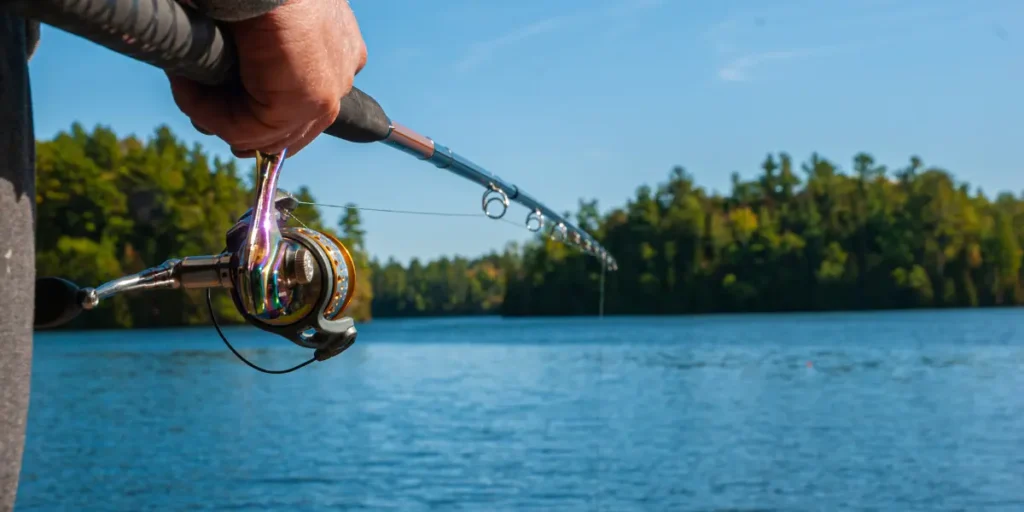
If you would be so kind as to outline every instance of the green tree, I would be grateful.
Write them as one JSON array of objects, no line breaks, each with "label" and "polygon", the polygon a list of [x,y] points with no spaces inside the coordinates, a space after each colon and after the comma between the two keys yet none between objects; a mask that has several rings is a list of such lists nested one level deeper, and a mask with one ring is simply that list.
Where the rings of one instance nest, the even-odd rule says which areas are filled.
[{"label": "green tree", "polygon": [[[668,313],[677,314],[722,311],[776,311],[1013,305],[1022,303],[1022,248],[1024,244],[1024,201],[1004,193],[994,202],[951,177],[945,170],[926,166],[917,155],[891,175],[868,152],[854,155],[851,175],[816,153],[801,165],[805,179],[797,178],[789,154],[767,155],[755,180],[744,181],[734,172],[731,191],[724,195],[710,194],[694,184],[682,167],[673,168],[666,182],[655,187],[641,186],[632,200],[595,220],[585,214],[592,231],[619,260],[620,269],[607,279],[607,313],[634,314]],[[524,248],[521,263],[510,279],[502,312],[509,315],[596,314],[598,289],[590,279],[594,263],[568,248],[539,239]]]},{"label": "green tree", "polygon": [[[565,212],[608,248],[620,263],[618,272],[604,273],[607,314],[679,314],[724,312],[946,307],[1012,306],[1024,303],[1024,198],[1005,192],[992,199],[915,155],[891,173],[868,153],[854,154],[850,173],[816,152],[798,166],[788,153],[768,153],[748,181],[733,172],[731,190],[720,194],[702,189],[683,166],[673,167],[663,183],[641,185],[624,205],[602,211],[595,200],[580,200],[576,212]],[[250,205],[253,193],[251,173],[240,173],[233,161],[211,160],[199,145],[185,146],[167,127],[158,127],[148,139],[119,136],[102,125],[88,131],[77,123],[50,140],[37,142],[38,274],[63,276],[89,286],[157,264],[170,257],[221,252],[226,231]],[[601,262],[543,232],[528,242],[476,257],[448,256],[431,261],[385,262],[370,257],[359,210],[349,206],[332,227],[315,206],[315,198],[306,186],[294,192],[302,204],[294,212],[295,221],[337,237],[350,250],[357,269],[356,294],[348,312],[359,319],[396,316],[459,315],[596,315],[602,280]],[[163,291],[113,299],[76,322],[79,327],[144,327],[190,325],[208,322],[202,293]],[[226,293],[216,293],[217,316],[233,323],[241,320]]]}]

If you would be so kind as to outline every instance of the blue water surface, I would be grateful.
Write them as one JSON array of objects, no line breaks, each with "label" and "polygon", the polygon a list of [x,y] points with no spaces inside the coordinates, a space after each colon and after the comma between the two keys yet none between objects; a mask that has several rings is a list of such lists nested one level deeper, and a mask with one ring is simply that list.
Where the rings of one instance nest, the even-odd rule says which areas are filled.
[{"label": "blue water surface", "polygon": [[[285,376],[262,375],[236,361],[210,329],[44,334],[37,339],[27,445],[16,511],[85,510],[229,510],[278,511],[339,510],[752,511],[757,510],[1024,511],[1024,310],[1006,310],[664,318],[380,320],[361,326],[358,343],[340,357]],[[226,330],[245,355],[266,366],[287,367],[309,357],[303,349],[250,327]]]}]

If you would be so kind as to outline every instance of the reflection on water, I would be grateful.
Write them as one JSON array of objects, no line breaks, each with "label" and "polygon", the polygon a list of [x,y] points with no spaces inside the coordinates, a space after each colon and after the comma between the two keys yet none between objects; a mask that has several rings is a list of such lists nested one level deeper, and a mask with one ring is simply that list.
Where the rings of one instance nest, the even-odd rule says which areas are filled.
[{"label": "reflection on water", "polygon": [[[1023,510],[1024,500],[1024,330],[1017,331],[1019,311],[996,311],[670,318],[524,320],[470,319],[382,321],[362,326],[359,342],[342,356],[291,375],[271,376],[257,373],[236,361],[210,330],[46,335],[38,340],[24,474],[16,510],[356,510]],[[307,352],[254,329],[228,330],[248,358],[272,368],[290,367],[308,357]]]}]

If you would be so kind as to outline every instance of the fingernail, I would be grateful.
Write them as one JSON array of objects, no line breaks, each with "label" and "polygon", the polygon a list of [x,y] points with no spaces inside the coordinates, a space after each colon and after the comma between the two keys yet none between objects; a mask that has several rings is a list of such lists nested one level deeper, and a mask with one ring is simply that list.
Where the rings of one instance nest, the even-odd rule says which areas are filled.
[{"label": "fingernail", "polygon": [[254,158],[256,155],[256,151],[250,150],[237,150],[233,148],[231,150],[234,155],[238,158]]}]

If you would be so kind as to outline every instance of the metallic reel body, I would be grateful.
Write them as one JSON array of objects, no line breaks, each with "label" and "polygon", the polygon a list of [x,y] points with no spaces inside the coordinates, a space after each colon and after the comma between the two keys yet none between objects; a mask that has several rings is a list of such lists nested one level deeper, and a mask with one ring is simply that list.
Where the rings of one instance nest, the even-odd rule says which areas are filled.
[{"label": "metallic reel body", "polygon": [[[341,242],[331,235],[304,228],[280,226],[282,259],[274,273],[276,297],[265,298],[276,303],[278,308],[255,312],[246,306],[253,302],[245,296],[250,291],[243,286],[244,281],[235,276],[230,291],[233,302],[248,323],[260,329],[283,337],[302,347],[322,350],[337,344],[339,338],[351,334],[354,343],[355,332],[353,319],[343,316],[355,293],[355,267],[351,254]],[[233,267],[238,268],[239,250],[233,250]]]},{"label": "metallic reel body", "polygon": [[298,202],[287,193],[276,188],[277,178],[284,155],[261,155],[257,156],[257,198],[255,206],[244,214],[226,236],[228,251],[232,256],[232,300],[247,322],[263,330],[286,338],[300,346],[317,350],[317,358],[333,356],[349,347],[355,341],[356,333],[353,320],[343,315],[355,292],[355,265],[351,254],[341,241],[329,234],[302,227],[290,227],[286,224]]}]

